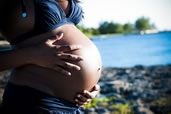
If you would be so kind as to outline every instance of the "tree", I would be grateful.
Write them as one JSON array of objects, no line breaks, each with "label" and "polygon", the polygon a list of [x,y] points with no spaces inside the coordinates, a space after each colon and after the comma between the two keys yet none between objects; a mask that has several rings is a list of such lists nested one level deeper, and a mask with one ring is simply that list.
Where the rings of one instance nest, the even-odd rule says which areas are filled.
[{"label": "tree", "polygon": [[101,23],[98,29],[101,34],[106,34],[108,32],[107,29],[109,24],[110,23],[106,21],[102,23]]},{"label": "tree", "polygon": [[120,24],[112,22],[108,22],[106,21],[102,23],[101,23],[99,27],[99,31],[101,34],[105,34],[118,33],[122,33],[123,31],[123,26]]},{"label": "tree", "polygon": [[114,32],[112,33],[123,33],[123,25],[119,24],[120,23],[115,23],[114,26]]},{"label": "tree", "polygon": [[131,33],[133,30],[133,25],[129,23],[127,23],[123,25],[124,34],[125,33]]},{"label": "tree", "polygon": [[140,17],[142,18],[137,19],[135,23],[135,25],[136,29],[140,31],[144,31],[152,28],[152,24],[151,26],[149,19],[144,17]]},{"label": "tree", "polygon": [[93,28],[91,28],[91,33],[94,35],[99,35],[100,34],[98,30],[99,29]]}]

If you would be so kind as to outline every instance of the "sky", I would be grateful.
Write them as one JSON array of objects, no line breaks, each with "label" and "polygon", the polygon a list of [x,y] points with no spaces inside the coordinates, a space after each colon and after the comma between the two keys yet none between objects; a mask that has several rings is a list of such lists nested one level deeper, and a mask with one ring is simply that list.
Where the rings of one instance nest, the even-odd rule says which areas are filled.
[{"label": "sky", "polygon": [[81,25],[85,26],[86,27],[98,27],[101,22],[107,21],[111,21],[122,24],[129,23],[127,22],[134,24],[137,19],[143,16],[149,18],[151,23],[155,24],[158,30],[171,30],[171,0],[80,0],[81,2],[80,6],[81,5],[84,11],[84,17],[85,17],[81,23]]}]

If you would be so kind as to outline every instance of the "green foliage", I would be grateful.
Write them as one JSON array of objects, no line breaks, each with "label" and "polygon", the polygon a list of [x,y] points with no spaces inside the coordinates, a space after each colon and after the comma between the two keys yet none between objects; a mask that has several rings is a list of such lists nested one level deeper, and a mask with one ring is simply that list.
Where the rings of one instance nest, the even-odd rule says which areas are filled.
[{"label": "green foliage", "polygon": [[92,100],[92,102],[84,106],[85,109],[92,108],[96,107],[96,106],[105,108],[110,107],[112,107],[110,108],[117,110],[113,113],[116,114],[133,114],[133,111],[131,109],[129,104],[128,103],[124,104],[115,104],[115,102],[116,98],[112,96],[110,97],[96,98]]},{"label": "green foliage", "polygon": [[98,30],[100,30],[98,31],[102,34],[117,33],[122,33],[123,31],[123,26],[120,24],[112,22],[108,22],[106,21],[102,23],[101,23]]},{"label": "green foliage", "polygon": [[92,28],[86,28],[82,26],[77,26],[77,28],[83,32],[87,37],[90,37],[94,35],[99,35],[99,33],[98,29]]},{"label": "green foliage", "polygon": [[85,109],[90,108],[94,108],[100,100],[96,98],[94,98],[91,102],[91,103],[84,105],[84,107]]},{"label": "green foliage", "polygon": [[124,33],[129,34],[127,33],[132,33],[133,31],[133,25],[129,23],[127,23],[123,25],[123,27]]},{"label": "green foliage", "polygon": [[166,105],[171,103],[171,98],[161,98],[159,99],[151,102],[151,104]]},{"label": "green foliage", "polygon": [[95,107],[97,105],[104,107],[106,107],[110,104],[113,104],[113,102],[115,98],[113,97],[105,97],[101,98],[95,98],[91,101],[92,102],[84,106],[84,108],[88,108]]},{"label": "green foliage", "polygon": [[99,35],[100,34],[98,30],[99,29],[91,28],[91,33],[94,35]]},{"label": "green foliage", "polygon": [[129,104],[115,104],[117,105],[112,105],[113,108],[117,109],[119,114],[133,114],[133,111],[131,109]]},{"label": "green foliage", "polygon": [[[77,26],[79,30],[80,29],[87,37],[91,37],[95,35],[108,34],[129,34],[137,31],[138,29],[138,33],[139,32],[147,30],[154,28],[156,28],[154,24],[150,24],[150,22],[148,18],[142,17],[138,19],[137,19],[135,23],[135,24],[128,23],[122,24],[124,25],[117,23],[105,21],[100,24],[98,28],[86,28],[82,26]],[[135,29],[134,27],[135,25]]]},{"label": "green foliage", "polygon": [[103,34],[107,33],[108,22],[107,21],[102,23],[101,23],[99,28],[98,29],[101,34]]},{"label": "green foliage", "polygon": [[144,31],[152,28],[152,24],[151,26],[149,19],[144,17],[140,17],[142,18],[137,19],[135,23],[135,25],[136,29],[140,31]]}]

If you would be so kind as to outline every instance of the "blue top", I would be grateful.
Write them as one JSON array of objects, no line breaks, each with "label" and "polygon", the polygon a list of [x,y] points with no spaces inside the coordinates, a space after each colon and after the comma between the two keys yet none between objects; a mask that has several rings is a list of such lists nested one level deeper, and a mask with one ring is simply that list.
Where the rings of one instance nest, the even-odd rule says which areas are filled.
[{"label": "blue top", "polygon": [[35,0],[35,15],[36,13],[35,27],[36,29],[41,30],[44,32],[50,31],[62,25],[69,23],[77,25],[80,21],[81,20],[83,11],[82,10],[80,6],[76,4],[73,0],[69,0],[72,2],[70,2],[71,8],[69,16],[66,16],[65,12],[64,11],[60,6],[55,0]]},{"label": "blue top", "polygon": [[[76,25],[81,21],[83,12],[81,7],[72,0],[68,0],[70,1],[70,7],[71,9],[69,15],[67,16],[64,11],[60,6],[55,0],[34,0],[35,8],[35,23],[34,28],[33,30],[18,37],[15,40],[11,41],[11,44],[14,44],[22,41],[32,36],[36,35],[53,30],[58,27],[68,23]],[[25,16],[24,18],[26,18]]]}]

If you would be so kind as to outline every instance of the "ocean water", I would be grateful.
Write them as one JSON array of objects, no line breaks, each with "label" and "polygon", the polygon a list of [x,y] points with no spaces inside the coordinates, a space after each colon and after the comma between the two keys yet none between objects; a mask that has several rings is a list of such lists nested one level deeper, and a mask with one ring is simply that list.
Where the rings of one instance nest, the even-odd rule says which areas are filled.
[{"label": "ocean water", "polygon": [[99,50],[102,58],[103,67],[132,67],[136,65],[152,66],[153,65],[164,65],[171,64],[171,32],[162,32],[164,33],[148,34],[142,35],[138,34],[130,35],[112,36],[108,37],[101,37],[93,38],[92,40]]}]

